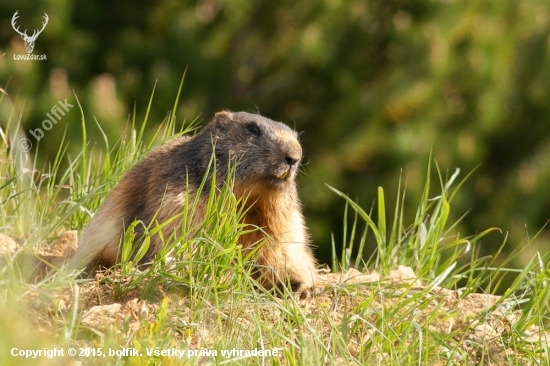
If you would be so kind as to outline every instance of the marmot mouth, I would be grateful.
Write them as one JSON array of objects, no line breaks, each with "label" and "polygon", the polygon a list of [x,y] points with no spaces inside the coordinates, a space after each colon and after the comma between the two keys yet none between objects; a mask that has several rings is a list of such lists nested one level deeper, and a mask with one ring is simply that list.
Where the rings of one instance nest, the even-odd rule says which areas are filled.
[{"label": "marmot mouth", "polygon": [[289,175],[290,173],[290,169],[289,169],[281,171],[277,170],[274,175],[275,177],[281,180],[285,180]]},{"label": "marmot mouth", "polygon": [[284,181],[291,180],[294,175],[294,171],[296,171],[296,167],[294,166],[281,166],[275,170],[273,174],[273,176],[279,180]]}]

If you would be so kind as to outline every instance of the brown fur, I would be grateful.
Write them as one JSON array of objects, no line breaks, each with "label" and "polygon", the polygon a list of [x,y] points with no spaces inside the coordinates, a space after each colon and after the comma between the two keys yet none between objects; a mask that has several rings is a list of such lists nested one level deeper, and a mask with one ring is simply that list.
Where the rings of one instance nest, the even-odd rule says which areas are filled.
[{"label": "brown fur", "polygon": [[[240,241],[244,248],[250,247],[264,239],[269,238],[263,247],[257,261],[261,268],[262,283],[267,287],[289,282],[294,290],[312,288],[316,270],[316,264],[308,244],[309,240],[296,190],[295,177],[303,154],[295,131],[282,124],[258,115],[241,112],[219,112],[209,124],[197,136],[179,138],[156,149],[127,173],[115,187],[103,206],[82,235],[79,247],[71,262],[76,268],[95,268],[99,265],[110,266],[117,262],[120,242],[125,227],[137,219],[149,224],[156,213],[157,222],[163,222],[184,211],[186,194],[193,199],[200,184],[207,171],[214,143],[217,171],[216,175],[218,184],[227,178],[227,168],[230,162],[236,164],[234,193],[237,198],[245,198],[249,205],[243,222],[262,229],[241,236]],[[205,188],[201,194],[192,225],[200,225],[204,218],[209,189]],[[151,261],[162,247],[161,239],[156,235],[151,238],[150,248],[142,262]],[[181,219],[174,221],[163,228],[164,237],[181,230]],[[138,239],[143,232],[139,226],[136,229]],[[209,176],[206,187],[211,184]]]}]

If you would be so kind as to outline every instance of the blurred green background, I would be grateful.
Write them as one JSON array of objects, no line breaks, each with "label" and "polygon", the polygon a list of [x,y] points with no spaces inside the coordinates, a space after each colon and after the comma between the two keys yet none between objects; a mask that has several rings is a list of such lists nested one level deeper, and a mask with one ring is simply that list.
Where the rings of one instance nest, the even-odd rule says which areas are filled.
[{"label": "blurred green background", "polygon": [[[151,127],[163,120],[173,104],[181,77],[188,67],[177,116],[178,121],[200,118],[205,124],[219,109],[259,111],[267,117],[285,122],[300,131],[305,153],[305,165],[298,181],[317,256],[321,262],[329,262],[331,231],[340,243],[344,202],[324,186],[325,182],[356,198],[364,208],[372,207],[378,186],[384,186],[388,203],[393,205],[400,175],[407,187],[408,216],[412,220],[424,184],[430,149],[444,175],[458,167],[464,176],[479,165],[453,203],[454,220],[471,210],[457,229],[466,236],[497,225],[504,232],[484,238],[481,254],[494,254],[508,231],[507,252],[537,232],[550,217],[550,19],[549,0],[514,1],[510,0],[320,1],[234,1],[201,0],[197,2],[166,0],[143,2],[127,1],[23,0],[0,2],[0,75],[0,84],[21,114],[21,132],[39,128],[55,103],[65,99],[76,105],[73,89],[82,104],[90,138],[101,146],[102,137],[94,121],[94,116],[114,141],[123,130],[135,106],[139,120],[144,116],[153,88],[157,84],[150,120]],[[66,127],[73,155],[78,153],[81,136],[80,113],[75,107],[41,139],[37,154],[41,163],[54,157]],[[46,12],[50,22],[37,39],[33,55],[47,55],[47,61],[14,61],[14,54],[26,54],[22,38],[12,29],[11,18],[18,9],[20,30],[40,28]],[[530,259],[536,249],[546,253],[550,243],[549,231],[545,231],[516,261],[517,266]],[[36,140],[28,136],[36,153]]]}]

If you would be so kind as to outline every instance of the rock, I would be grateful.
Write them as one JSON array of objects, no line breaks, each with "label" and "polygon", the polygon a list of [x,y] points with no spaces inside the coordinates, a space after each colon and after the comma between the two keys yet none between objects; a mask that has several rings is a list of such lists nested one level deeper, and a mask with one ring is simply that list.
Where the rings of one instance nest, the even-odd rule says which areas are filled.
[{"label": "rock", "polygon": [[97,328],[102,327],[106,324],[111,324],[119,317],[120,311],[122,305],[119,303],[115,303],[108,305],[102,305],[94,306],[89,309],[84,313],[82,317],[81,324],[87,326]]},{"label": "rock", "polygon": [[16,243],[12,238],[5,234],[1,233],[0,234],[0,255],[6,255],[9,253],[14,253],[17,247]]},{"label": "rock", "polygon": [[52,245],[50,246],[49,250],[50,254],[61,256],[67,258],[73,255],[78,246],[78,233],[75,229],[62,233],[58,240]]},{"label": "rock", "polygon": [[389,280],[393,283],[403,284],[404,283],[409,284],[415,286],[422,286],[421,281],[417,279],[417,277],[412,268],[400,265],[399,265],[397,269],[391,270],[385,278]]}]

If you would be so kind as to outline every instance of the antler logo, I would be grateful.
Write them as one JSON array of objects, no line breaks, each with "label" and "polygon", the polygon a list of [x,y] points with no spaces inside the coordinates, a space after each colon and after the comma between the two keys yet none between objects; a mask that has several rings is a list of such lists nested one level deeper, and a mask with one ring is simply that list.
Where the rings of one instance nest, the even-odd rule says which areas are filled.
[{"label": "antler logo", "polygon": [[42,29],[39,30],[35,29],[31,37],[27,35],[27,29],[23,32],[19,31],[19,26],[16,27],[16,20],[19,16],[18,15],[18,10],[13,16],[11,23],[13,28],[17,33],[21,35],[22,39],[24,40],[26,49],[29,54],[33,51],[36,40],[39,34],[43,31],[47,24],[49,19],[47,14],[45,13],[44,17],[45,21],[42,24]]}]

